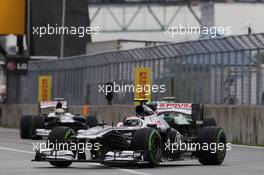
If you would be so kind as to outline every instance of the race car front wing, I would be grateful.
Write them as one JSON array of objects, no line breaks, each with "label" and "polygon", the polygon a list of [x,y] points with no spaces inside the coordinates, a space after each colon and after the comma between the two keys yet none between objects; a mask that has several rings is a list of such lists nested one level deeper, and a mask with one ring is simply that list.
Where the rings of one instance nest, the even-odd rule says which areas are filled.
[{"label": "race car front wing", "polygon": [[76,159],[72,151],[66,150],[60,151],[58,150],[44,149],[40,151],[36,151],[36,153],[35,158],[31,161],[42,162],[52,162],[59,161],[68,162],[66,161],[73,162],[88,162],[106,164],[131,164],[135,165],[147,163],[144,159],[145,152],[144,150],[130,151],[131,150],[125,151],[115,150],[107,152],[103,158],[101,159]]}]

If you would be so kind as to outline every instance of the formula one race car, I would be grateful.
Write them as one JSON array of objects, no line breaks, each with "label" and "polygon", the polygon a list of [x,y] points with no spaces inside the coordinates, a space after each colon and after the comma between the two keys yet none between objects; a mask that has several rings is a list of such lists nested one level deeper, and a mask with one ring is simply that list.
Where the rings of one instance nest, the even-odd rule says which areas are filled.
[{"label": "formula one race car", "polygon": [[[22,139],[42,139],[43,137],[47,137],[53,128],[59,126],[66,126],[73,129],[74,131],[78,131],[80,129],[87,129],[87,127],[90,127],[97,126],[98,122],[96,118],[93,116],[89,116],[89,120],[88,120],[83,116],[79,114],[72,114],[68,112],[68,106],[67,102],[62,99],[56,99],[53,101],[41,101],[39,104],[39,114],[38,116],[34,116],[28,115],[22,116],[20,123],[20,135]],[[48,113],[44,113],[48,111],[50,112]]]},{"label": "formula one race car", "polygon": [[158,166],[160,162],[181,160],[185,157],[193,158],[197,157],[200,163],[206,165],[221,165],[226,155],[226,137],[222,128],[215,126],[203,126],[200,121],[201,109],[191,107],[195,104],[174,104],[171,106],[185,106],[191,109],[192,120],[190,120],[192,127],[191,134],[186,136],[175,129],[170,127],[162,115],[157,115],[147,104],[142,104],[136,107],[136,115],[126,116],[123,121],[116,126],[108,126],[103,123],[96,127],[80,130],[76,133],[72,128],[62,126],[53,128],[49,135],[46,147],[37,149],[34,161],[45,161],[56,167],[68,167],[74,162],[95,162],[103,164],[112,165],[126,164],[153,167]]},{"label": "formula one race car", "polygon": [[[182,134],[187,135],[185,134],[190,135],[190,131],[194,129],[193,124],[193,118],[198,117],[199,119],[200,125],[205,126],[217,126],[217,124],[214,118],[204,118],[203,111],[203,105],[186,103],[176,103],[174,102],[175,100],[171,98],[164,98],[163,100],[159,101],[149,101],[144,103],[147,105],[155,111],[155,113],[165,119],[170,126],[178,131]],[[197,111],[197,114],[194,114],[194,111]]]}]

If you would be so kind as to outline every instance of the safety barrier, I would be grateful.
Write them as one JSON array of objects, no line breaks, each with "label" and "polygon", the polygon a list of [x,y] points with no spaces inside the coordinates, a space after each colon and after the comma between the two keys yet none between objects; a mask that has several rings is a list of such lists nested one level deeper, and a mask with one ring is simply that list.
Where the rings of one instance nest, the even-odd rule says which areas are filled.
[{"label": "safety barrier", "polygon": [[[228,140],[235,143],[250,144],[256,145],[257,144],[264,144],[264,106],[240,106],[218,105],[205,105],[204,112],[205,118],[214,117],[216,120],[219,126],[223,127],[227,135]],[[128,114],[134,114],[134,107],[127,105],[121,105],[105,106],[99,105],[97,106],[90,106],[89,109],[90,112],[89,115],[96,115],[100,121],[104,120],[108,124],[115,124],[120,121]],[[2,107],[1,126],[19,127],[19,121],[22,115],[34,115],[38,114],[38,110],[37,105],[3,105]],[[72,106],[69,112],[76,113],[82,113],[83,107],[81,106]]]}]

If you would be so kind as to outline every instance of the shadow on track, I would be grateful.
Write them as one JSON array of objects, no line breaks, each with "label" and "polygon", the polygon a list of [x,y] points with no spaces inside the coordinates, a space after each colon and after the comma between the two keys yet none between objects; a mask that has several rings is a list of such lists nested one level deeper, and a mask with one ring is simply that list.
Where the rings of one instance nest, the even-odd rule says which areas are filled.
[{"label": "shadow on track", "polygon": [[144,167],[132,165],[125,165],[113,166],[105,165],[97,164],[99,165],[93,164],[81,164],[83,165],[87,165],[87,168],[86,166],[78,167],[78,164],[76,163],[66,168],[60,168],[54,167],[50,165],[51,166],[41,167],[36,167],[34,168],[41,169],[89,169],[93,170],[100,169],[111,169],[120,168],[138,169],[138,170],[143,169],[153,169],[157,168],[159,169],[171,167],[186,167],[203,166],[198,163],[196,165],[195,163],[189,164],[161,164],[157,167],[153,168],[149,167]]}]

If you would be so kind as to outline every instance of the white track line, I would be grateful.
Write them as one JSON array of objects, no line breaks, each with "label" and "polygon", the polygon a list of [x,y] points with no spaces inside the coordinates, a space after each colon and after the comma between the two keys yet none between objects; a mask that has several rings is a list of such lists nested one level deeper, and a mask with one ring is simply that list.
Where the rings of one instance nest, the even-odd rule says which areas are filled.
[{"label": "white track line", "polygon": [[[27,151],[18,149],[14,149],[6,147],[0,147],[0,150],[4,150],[9,151],[21,153],[31,154],[35,154],[35,153],[31,151]],[[112,168],[123,172],[139,175],[151,175],[149,174],[137,171],[127,169],[117,168]],[[87,164],[94,165],[95,165],[95,163],[89,163]]]},{"label": "white track line", "polygon": [[0,150],[5,150],[9,151],[22,153],[31,154],[35,154],[35,153],[31,151],[27,151],[23,150],[15,149],[4,147],[0,147]]},{"label": "white track line", "polygon": [[[132,174],[141,175],[152,175],[150,174],[141,172],[133,170],[121,168],[111,167],[110,168],[119,170],[120,171],[121,171]],[[88,163],[86,164],[93,165],[98,165],[98,163]],[[102,166],[103,168],[104,165],[99,164],[99,166]]]},{"label": "white track line", "polygon": [[149,174],[145,173],[132,170],[128,169],[121,169],[119,168],[117,169],[126,173],[128,173],[140,175],[151,175]]},{"label": "white track line", "polygon": [[244,145],[232,144],[231,146],[243,148],[247,148],[256,149],[264,149],[264,147],[258,146],[254,146]]}]

